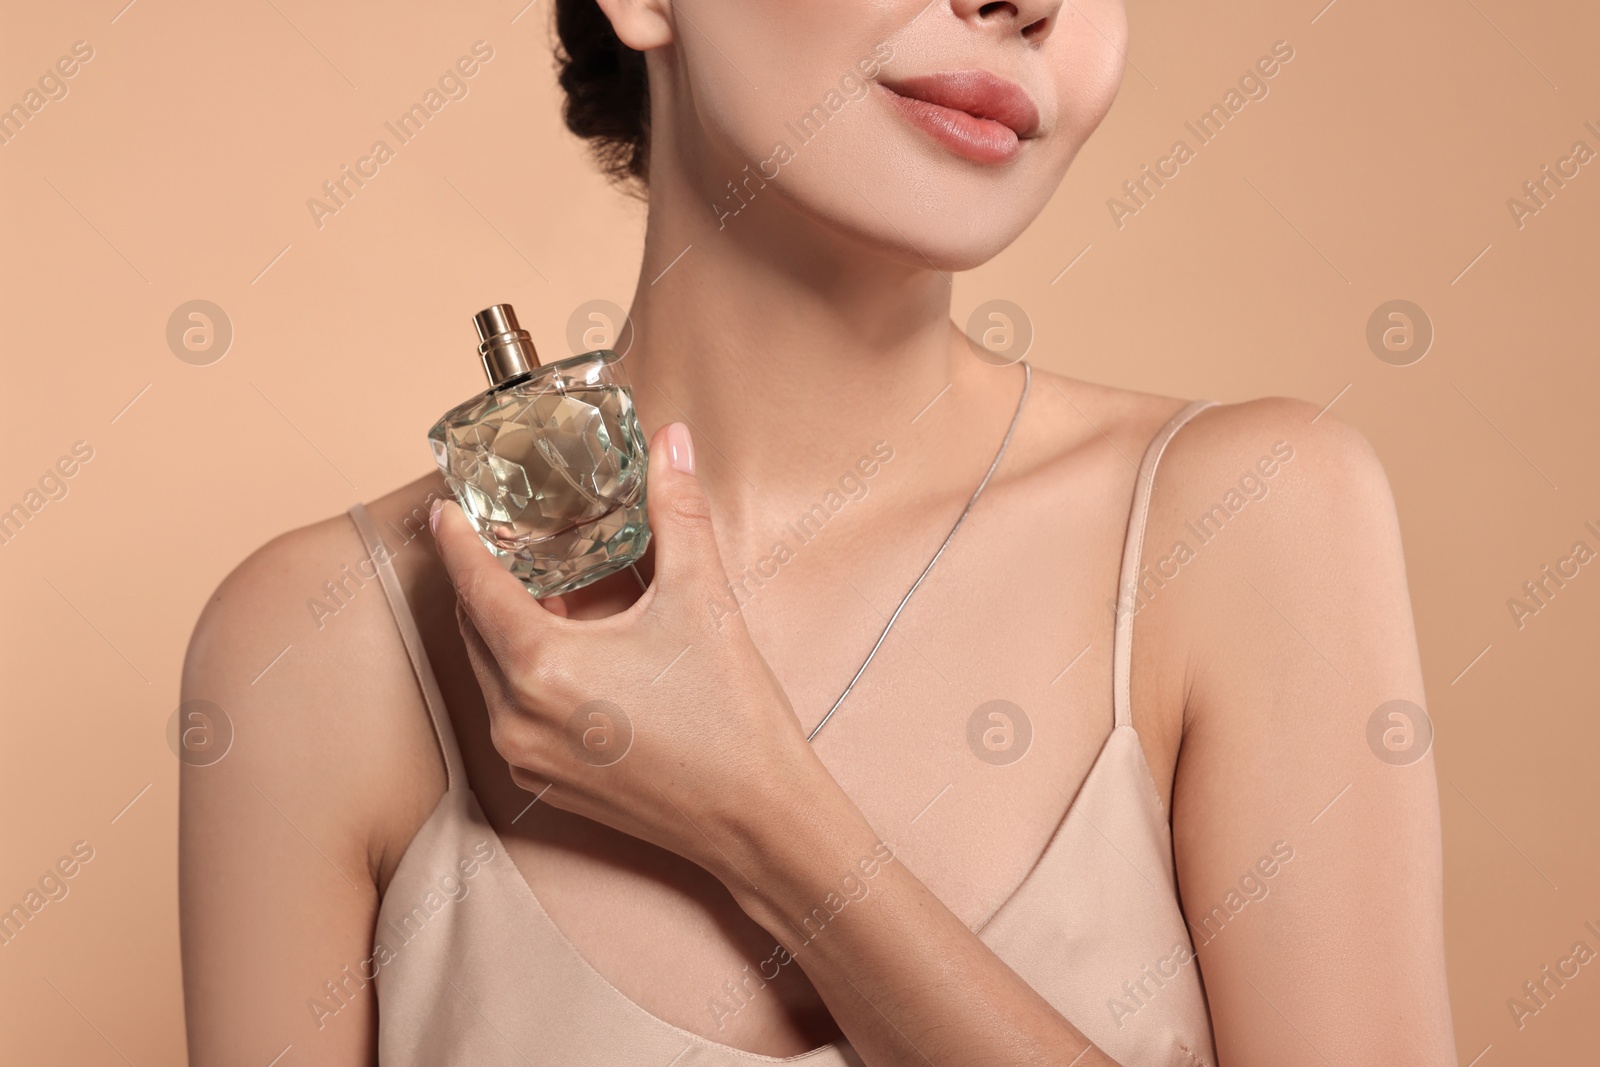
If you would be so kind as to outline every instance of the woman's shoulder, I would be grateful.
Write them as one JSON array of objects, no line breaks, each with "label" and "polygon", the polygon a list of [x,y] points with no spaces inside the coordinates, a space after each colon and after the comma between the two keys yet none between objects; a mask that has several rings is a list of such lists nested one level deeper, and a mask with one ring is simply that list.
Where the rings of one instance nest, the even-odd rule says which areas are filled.
[{"label": "woman's shoulder", "polygon": [[[1157,395],[1044,374],[1042,384],[1063,403],[1064,410],[1120,454],[1123,474],[1131,478],[1148,458],[1155,462],[1146,539],[1152,549],[1169,544],[1211,545],[1224,525],[1237,558],[1259,568],[1267,557],[1283,559],[1282,543],[1327,537],[1330,517],[1352,539],[1358,526],[1381,533],[1394,525],[1394,502],[1378,454],[1361,432],[1332,413],[1331,407],[1279,395],[1225,403]],[[1147,456],[1152,444],[1163,437],[1158,456]],[[1183,415],[1170,436],[1162,432]]]},{"label": "woman's shoulder", "polygon": [[[244,668],[265,654],[250,685],[295,675],[297,663],[310,667],[332,667],[341,656],[365,661],[387,650],[383,623],[391,618],[362,536],[349,513],[341,513],[277,534],[253,550],[222,579],[205,604],[196,623],[188,651],[189,666],[216,670],[236,666]],[[370,517],[380,524],[387,543],[401,514],[395,505],[413,495],[409,486],[368,506]],[[417,522],[426,526],[426,510],[421,511]]]},{"label": "woman's shoulder", "polygon": [[1289,459],[1271,460],[1273,448],[1313,459],[1301,465],[1304,488],[1323,493],[1387,491],[1380,462],[1364,436],[1325,407],[1289,397],[1272,396],[1199,407],[1196,400],[1116,387],[1068,377],[1035,368],[1035,387],[1056,410],[1053,425],[1114,447],[1130,469],[1136,470],[1150,444],[1176,416],[1195,405],[1195,410],[1165,445],[1160,456],[1156,493],[1176,505],[1199,502],[1214,483],[1236,482],[1253,465],[1261,478],[1263,468],[1283,466]]},{"label": "woman's shoulder", "polygon": [[1241,513],[1252,500],[1269,496],[1275,488],[1296,501],[1295,506],[1274,509],[1272,515],[1254,524],[1261,536],[1278,537],[1293,533],[1295,525],[1323,521],[1331,509],[1357,519],[1392,508],[1387,479],[1375,449],[1360,431],[1331,413],[1328,407],[1280,395],[1229,403],[1216,403],[1197,412],[1169,442],[1160,461],[1157,489],[1174,507],[1210,509],[1218,496],[1229,516]]},{"label": "woman's shoulder", "polygon": [[[1098,469],[1115,473],[1130,494],[1145,459],[1155,460],[1143,539],[1143,568],[1208,572],[1207,580],[1182,580],[1183,595],[1166,590],[1164,600],[1190,602],[1201,617],[1214,607],[1213,581],[1245,588],[1244,577],[1280,581],[1303,599],[1311,585],[1295,583],[1295,577],[1327,569],[1333,559],[1399,559],[1400,541],[1395,502],[1379,455],[1363,434],[1331,412],[1331,406],[1276,395],[1237,402],[1202,402],[1123,389],[1037,372],[1035,384],[1056,408],[1050,426],[1063,441],[1052,445],[1052,469],[1064,469],[1089,450],[1099,449],[1106,457]],[[1146,454],[1175,417],[1187,416],[1152,457]],[[1195,569],[1182,565],[1203,555],[1212,561]],[[1318,559],[1298,549],[1318,545]]]},{"label": "woman's shoulder", "polygon": [[1094,448],[1108,446],[1136,467],[1146,445],[1166,422],[1189,402],[1183,399],[1118,387],[1071,377],[1034,366],[1032,386],[1052,431],[1071,452],[1084,445]]},{"label": "woman's shoulder", "polygon": [[[202,768],[213,787],[224,779],[293,798],[292,804],[344,812],[336,831],[360,839],[376,876],[396,862],[394,842],[421,821],[444,786],[444,775],[425,710],[388,603],[361,535],[349,515],[339,514],[278,534],[254,550],[217,585],[194,626],[183,667],[182,700],[205,700],[233,735],[232,747],[216,766]],[[391,522],[407,530],[405,502],[420,496],[415,483],[372,503],[369,510],[394,543]]]},{"label": "woman's shoulder", "polygon": [[1274,662],[1306,652],[1331,656],[1332,634],[1359,623],[1342,606],[1358,605],[1370,618],[1409,619],[1398,513],[1387,477],[1375,450],[1358,430],[1335,417],[1327,407],[1292,398],[1268,397],[1210,406],[1194,415],[1168,442],[1152,479],[1141,565],[1129,590],[1147,651],[1158,650],[1174,684],[1192,685],[1200,671],[1245,676],[1259,656]]},{"label": "woman's shoulder", "polygon": [[[1138,567],[1122,575],[1116,602],[1129,608],[1135,620],[1132,691],[1140,696],[1135,720],[1152,772],[1168,800],[1181,741],[1192,727],[1195,690],[1220,677],[1245,678],[1262,663],[1282,663],[1305,652],[1308,638],[1321,650],[1331,646],[1319,624],[1335,604],[1356,601],[1394,618],[1404,614],[1403,560],[1394,503],[1377,454],[1361,434],[1320,405],[1283,397],[1270,397],[1197,407],[1163,446],[1149,483]],[[1191,401],[1073,383],[1080,392],[1067,394],[1091,417],[1098,409],[1106,437],[1123,453],[1116,464],[1130,485],[1149,445]]]}]

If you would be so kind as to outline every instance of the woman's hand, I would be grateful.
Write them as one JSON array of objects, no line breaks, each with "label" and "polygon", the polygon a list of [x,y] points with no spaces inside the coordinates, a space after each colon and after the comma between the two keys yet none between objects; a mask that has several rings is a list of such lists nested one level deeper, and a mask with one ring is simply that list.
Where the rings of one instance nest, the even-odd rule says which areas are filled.
[{"label": "woman's hand", "polygon": [[686,427],[675,422],[657,433],[651,445],[648,506],[656,553],[655,579],[635,605],[599,620],[571,620],[559,598],[538,602],[485,548],[455,503],[435,505],[435,539],[458,593],[458,620],[488,707],[493,741],[518,784],[556,805],[687,857],[717,876],[743,910],[774,935],[804,970],[862,1061],[875,1067],[924,1064],[948,1067],[980,1062],[1097,1067],[1111,1064],[898,861],[880,864],[871,898],[831,917],[823,937],[803,932],[865,860],[892,854],[807,744],[791,705],[733,609]]},{"label": "woman's hand", "polygon": [[787,697],[753,643],[733,603],[715,541],[708,499],[695,474],[689,428],[675,422],[657,432],[649,450],[648,511],[655,551],[655,579],[635,604],[619,614],[596,620],[571,620],[560,597],[537,601],[486,549],[455,502],[436,502],[431,517],[438,549],[458,593],[457,617],[489,714],[493,744],[511,766],[512,780],[543,800],[689,858],[731,885],[745,881],[736,856],[783,812],[797,788],[837,788],[808,745]]}]

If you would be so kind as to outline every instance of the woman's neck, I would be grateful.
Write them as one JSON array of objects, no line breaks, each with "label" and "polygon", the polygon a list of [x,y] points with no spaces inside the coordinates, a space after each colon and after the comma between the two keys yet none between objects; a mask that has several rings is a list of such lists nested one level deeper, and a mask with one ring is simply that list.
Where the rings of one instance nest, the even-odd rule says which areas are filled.
[{"label": "woman's neck", "polygon": [[[911,421],[938,396],[939,417],[918,420],[941,427],[940,442],[958,455],[974,441],[962,426],[990,440],[984,424],[1015,403],[1016,382],[975,359],[950,321],[950,276],[932,268],[896,262],[790,209],[770,185],[736,215],[722,218],[707,204],[671,194],[676,182],[654,189],[641,273],[631,312],[635,339],[626,364],[645,431],[675,419],[690,423],[707,488],[719,506],[743,515],[814,494],[817,484],[833,480],[877,440],[899,445],[926,433]],[[958,478],[981,457],[973,455],[945,473]]]}]

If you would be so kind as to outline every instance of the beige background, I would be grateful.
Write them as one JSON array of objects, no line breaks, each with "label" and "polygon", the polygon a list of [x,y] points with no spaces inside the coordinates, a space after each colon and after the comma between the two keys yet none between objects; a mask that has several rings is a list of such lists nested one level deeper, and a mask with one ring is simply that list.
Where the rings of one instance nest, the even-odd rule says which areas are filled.
[{"label": "beige background", "polygon": [[[492,301],[514,301],[542,351],[564,352],[567,315],[586,299],[628,301],[640,246],[641,208],[609,191],[559,124],[548,37],[548,2],[349,6],[287,0],[223,5],[106,0],[92,4],[8,4],[0,39],[0,105],[10,105],[80,39],[95,55],[0,153],[0,318],[4,358],[0,508],[11,507],[80,439],[95,455],[0,553],[4,719],[0,745],[0,905],[10,907],[80,839],[95,856],[0,955],[0,1062],[161,1065],[183,1061],[175,879],[176,760],[165,739],[189,626],[227,569],[268,537],[379,494],[429,469],[423,431],[443,409],[480,389],[467,316]],[[1596,471],[1594,302],[1600,162],[1590,164],[1519,230],[1505,202],[1580,139],[1600,151],[1600,67],[1593,61],[1600,15],[1592,3],[1466,0],[1161,3],[1133,2],[1131,63],[1120,100],[1043,216],[1010,252],[956,281],[957,321],[987,298],[1011,299],[1032,315],[1038,365],[1123,387],[1226,400],[1281,393],[1324,404],[1366,433],[1384,459],[1400,506],[1436,741],[1445,832],[1449,965],[1461,1062],[1495,1066],[1596,1062],[1600,1037],[1600,962],[1590,964],[1519,1031],[1505,1002],[1600,925],[1600,735],[1594,697],[1600,678],[1600,564],[1589,565],[1518,631],[1505,601],[1581,538],[1600,550],[1600,472]],[[1296,56],[1211,144],[1119,231],[1105,203],[1281,38]],[[319,230],[305,204],[478,39],[495,50],[469,87]],[[1438,330],[1431,352],[1408,368],[1380,363],[1364,341],[1368,315],[1394,297],[1418,302]],[[209,367],[181,363],[164,338],[173,309],[198,297],[222,306],[236,331],[227,356]]]}]

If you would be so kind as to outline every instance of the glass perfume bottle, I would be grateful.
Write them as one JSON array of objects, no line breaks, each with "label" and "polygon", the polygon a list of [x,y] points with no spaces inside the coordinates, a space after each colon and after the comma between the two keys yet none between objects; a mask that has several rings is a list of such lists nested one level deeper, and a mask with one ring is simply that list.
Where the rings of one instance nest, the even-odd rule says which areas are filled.
[{"label": "glass perfume bottle", "polygon": [[645,552],[650,536],[646,515],[647,445],[636,418],[631,389],[618,353],[599,350],[540,366],[529,333],[520,328],[511,305],[497,304],[475,315],[480,357],[490,383],[489,390],[447,411],[428,433],[433,456],[449,488],[485,544],[538,598],[576,590],[632,564]]}]

